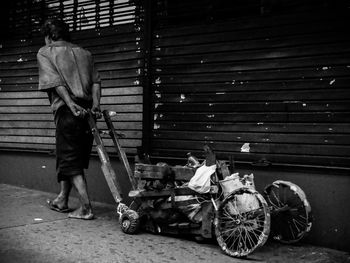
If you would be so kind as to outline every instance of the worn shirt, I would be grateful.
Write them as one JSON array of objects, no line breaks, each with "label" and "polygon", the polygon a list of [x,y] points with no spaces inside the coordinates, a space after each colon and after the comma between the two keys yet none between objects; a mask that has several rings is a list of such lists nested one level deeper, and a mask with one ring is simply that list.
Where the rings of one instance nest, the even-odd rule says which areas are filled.
[{"label": "worn shirt", "polygon": [[39,71],[39,90],[48,92],[50,102],[54,113],[63,105],[66,104],[64,102],[57,93],[55,89],[58,86],[65,86],[73,101],[77,102],[82,101],[87,103],[92,101],[92,87],[94,83],[100,83],[100,77],[96,69],[90,52],[74,44],[64,41],[56,41],[43,47],[38,51],[37,56]]}]

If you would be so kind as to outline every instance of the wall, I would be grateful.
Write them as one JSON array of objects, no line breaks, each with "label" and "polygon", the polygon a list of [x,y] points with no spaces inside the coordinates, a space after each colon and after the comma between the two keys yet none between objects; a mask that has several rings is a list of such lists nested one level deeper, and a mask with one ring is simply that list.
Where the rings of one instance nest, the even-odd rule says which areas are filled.
[{"label": "wall", "polygon": [[[56,165],[54,156],[43,153],[31,153],[9,152],[0,152],[0,183],[4,183],[55,193],[59,192],[59,184],[57,183],[55,169]],[[111,194],[102,172],[100,168],[101,164],[97,156],[93,156],[90,161],[89,168],[87,171],[88,190],[92,200],[106,203],[115,204],[115,202]],[[123,192],[126,202],[130,202],[127,197],[130,186],[129,180],[126,172],[124,168],[116,158],[110,157],[114,169],[123,188]]]}]

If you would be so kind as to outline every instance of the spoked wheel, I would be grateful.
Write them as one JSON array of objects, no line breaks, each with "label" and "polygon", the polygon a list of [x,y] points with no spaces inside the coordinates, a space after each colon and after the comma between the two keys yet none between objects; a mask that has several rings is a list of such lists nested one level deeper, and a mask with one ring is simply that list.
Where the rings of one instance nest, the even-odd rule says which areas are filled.
[{"label": "spoked wheel", "polygon": [[267,204],[263,197],[256,191],[252,189],[243,187],[238,189],[225,198],[219,206],[214,220],[215,232],[218,243],[222,250],[227,254],[234,257],[242,257],[246,256],[265,243],[268,237],[270,228],[270,215]]},{"label": "spoked wheel", "polygon": [[140,224],[140,219],[138,214],[136,211],[129,209],[127,210],[125,210],[121,215],[119,219],[119,223],[121,228],[124,233],[130,234],[134,234],[139,230]]},{"label": "spoked wheel", "polygon": [[300,240],[306,233],[310,231],[312,224],[311,207],[306,198],[305,194],[301,188],[291,182],[278,180],[265,188],[264,195],[268,203],[271,207],[272,222],[271,223],[271,235],[274,239],[284,243],[294,243]]}]

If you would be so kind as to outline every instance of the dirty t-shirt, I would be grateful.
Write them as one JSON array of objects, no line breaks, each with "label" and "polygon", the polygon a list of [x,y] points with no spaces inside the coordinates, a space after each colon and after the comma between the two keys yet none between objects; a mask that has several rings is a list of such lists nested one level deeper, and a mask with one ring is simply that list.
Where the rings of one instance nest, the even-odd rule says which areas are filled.
[{"label": "dirty t-shirt", "polygon": [[48,92],[49,98],[53,112],[56,113],[58,108],[65,104],[64,102],[57,93],[55,89],[58,86],[65,86],[73,101],[78,102],[80,101],[88,103],[92,101],[92,87],[94,83],[100,83],[100,77],[96,69],[90,52],[74,44],[64,41],[56,41],[43,47],[38,51],[37,56],[39,71],[39,90]]}]

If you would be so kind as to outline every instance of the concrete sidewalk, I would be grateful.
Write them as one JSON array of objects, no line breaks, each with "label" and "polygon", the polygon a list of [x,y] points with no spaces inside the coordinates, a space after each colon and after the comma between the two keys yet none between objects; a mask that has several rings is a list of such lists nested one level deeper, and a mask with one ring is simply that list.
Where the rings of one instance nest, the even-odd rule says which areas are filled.
[{"label": "concrete sidewalk", "polygon": [[[99,262],[128,262],[132,263],[145,262],[250,262],[350,262],[350,254],[344,252],[301,244],[295,246],[283,245],[273,242],[269,242],[244,260],[228,257],[221,252],[219,246],[215,244],[199,244],[194,241],[177,237],[173,237],[141,233],[137,235],[126,235],[120,229],[115,211],[115,206],[98,203],[94,203],[94,211],[97,217],[94,221],[86,221],[67,218],[67,214],[62,214],[49,210],[45,204],[46,199],[53,198],[55,194],[0,184],[0,262],[33,262],[37,263],[44,262],[56,263]],[[71,208],[77,206],[77,200],[73,199],[70,204]]]}]

